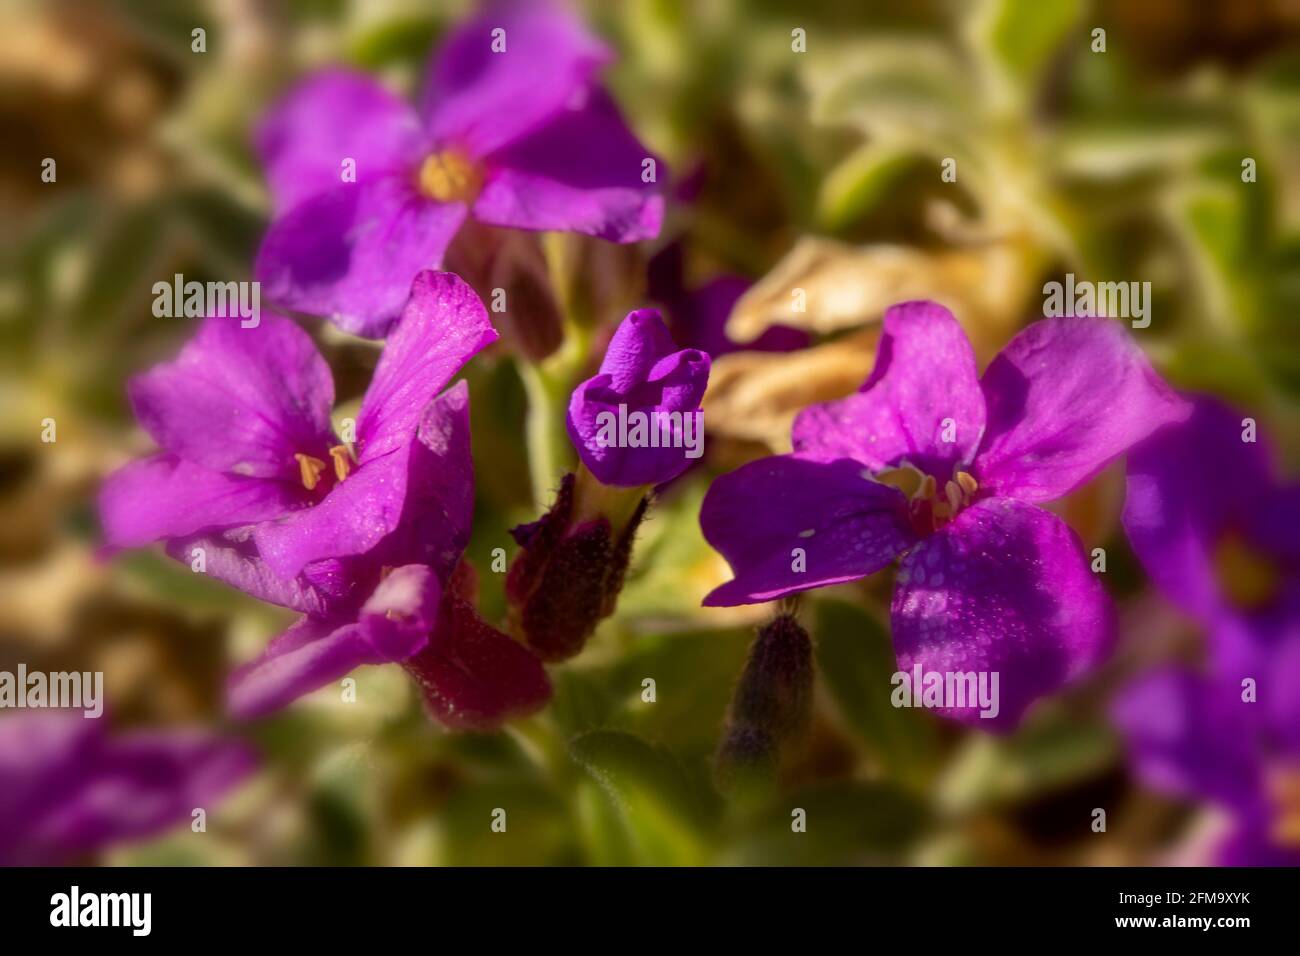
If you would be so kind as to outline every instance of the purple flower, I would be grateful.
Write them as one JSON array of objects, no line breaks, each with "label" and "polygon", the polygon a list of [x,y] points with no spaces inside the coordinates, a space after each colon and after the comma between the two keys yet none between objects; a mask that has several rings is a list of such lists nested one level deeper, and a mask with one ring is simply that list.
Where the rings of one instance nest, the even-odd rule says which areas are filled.
[{"label": "purple flower", "polygon": [[120,841],[149,837],[190,818],[194,808],[206,808],[253,769],[253,755],[244,745],[197,730],[138,731],[109,739],[102,721],[85,719],[78,713],[53,711],[0,719],[0,865],[35,865],[68,864],[81,855]]},{"label": "purple flower", "polygon": [[[355,422],[355,443],[342,442],[329,427],[333,387],[328,369],[308,336],[288,319],[266,314],[255,330],[223,318],[209,318],[176,361],[157,367],[131,384],[136,415],[164,451],[109,476],[100,498],[109,546],[130,548],[164,538],[170,555],[263,600],[300,611],[304,617],[269,644],[262,656],[232,674],[229,706],[243,718],[265,714],[366,664],[397,662],[432,673],[419,679],[434,715],[455,726],[478,726],[538,707],[550,694],[541,662],[498,631],[470,620],[473,609],[455,600],[450,584],[470,534],[474,498],[466,384],[436,395],[466,360],[496,338],[479,298],[455,275],[426,272],[417,276],[403,317],[388,339]],[[453,686],[439,687],[439,675],[446,675]]]},{"label": "purple flower", "polygon": [[[131,381],[129,392],[136,417],[163,450],[109,476],[100,497],[106,541],[114,548],[139,546],[162,539],[188,564],[195,538],[228,531],[206,556],[207,572],[267,600],[310,612],[351,582],[339,573],[338,559],[369,553],[401,524],[416,457],[416,434],[427,406],[468,359],[497,338],[480,300],[453,275],[425,272],[416,277],[402,320],[386,344],[355,422],[355,442],[343,442],[330,428],[333,386],[329,369],[306,333],[283,316],[264,314],[259,327],[246,329],[228,318],[209,317],[175,361],[161,365]],[[242,559],[254,556],[260,560],[252,572]]]},{"label": "purple flower", "polygon": [[1137,775],[1153,789],[1212,802],[1227,811],[1234,825],[1217,854],[1224,865],[1300,865],[1300,543],[1300,485],[1281,482],[1263,441],[1244,441],[1248,427],[1243,416],[1213,399],[1198,396],[1190,419],[1157,432],[1130,453],[1124,525],[1138,559],[1164,594],[1207,627],[1210,665],[1204,674],[1182,666],[1166,666],[1142,676],[1121,692],[1113,707],[1113,717],[1127,739]]},{"label": "purple flower", "polygon": [[[539,708],[550,698],[550,685],[541,662],[532,653],[480,619],[474,608],[472,573],[460,558],[469,537],[473,503],[473,470],[470,446],[467,387],[463,381],[426,406],[411,454],[407,500],[400,527],[371,551],[339,564],[337,575],[354,584],[343,596],[320,595],[300,620],[271,642],[259,657],[235,671],[229,683],[229,708],[240,717],[261,716],[337,679],[363,664],[401,663],[418,682],[431,714],[450,727],[484,729]],[[259,572],[257,559],[218,550],[229,568],[238,570],[226,579],[257,579]]]},{"label": "purple flower", "polygon": [[486,224],[534,230],[575,231],[618,242],[634,242],[658,235],[664,204],[653,183],[643,182],[643,162],[655,160],[627,129],[613,101],[596,82],[597,71],[612,58],[609,50],[572,18],[542,3],[498,3],[453,32],[435,57],[418,110],[407,105],[365,74],[335,68],[308,79],[273,109],[256,137],[273,196],[275,217],[259,253],[256,272],[271,300],[285,307],[325,316],[349,332],[381,338],[399,313],[415,273],[439,265],[445,250],[467,216]]},{"label": "purple flower", "polygon": [[1258,677],[1264,668],[1260,660],[1300,619],[1300,484],[1280,481],[1266,439],[1246,432],[1246,417],[1214,399],[1196,396],[1193,415],[1182,425],[1161,430],[1133,450],[1128,465],[1128,484],[1123,524],[1137,557],[1160,590],[1178,606],[1207,626],[1215,667],[1228,678]]},{"label": "purple flower", "polygon": [[[704,535],[726,558],[737,576],[708,595],[706,606],[769,601],[785,594],[866,577],[901,557],[890,614],[899,667],[908,672],[997,672],[1000,676],[1000,712],[986,720],[998,730],[1013,727],[1031,703],[1086,671],[1109,647],[1114,622],[1108,597],[1088,568],[1077,536],[1056,516],[1034,505],[1061,497],[1089,480],[1136,441],[1187,412],[1116,322],[1072,317],[1037,322],[1015,337],[979,378],[971,345],[951,313],[932,302],[911,302],[887,310],[874,370],[859,392],[845,399],[810,407],[797,418],[793,430],[794,454],[756,460],[713,482],[701,510]],[[978,723],[977,706],[945,708],[948,715]]]},{"label": "purple flower", "polygon": [[598,374],[579,385],[572,395],[568,416],[568,432],[583,464],[603,486],[631,487],[661,484],[681,474],[702,452],[703,433],[699,406],[708,382],[710,356],[696,349],[678,350],[657,311],[648,309],[631,312],[619,326],[609,344]]}]

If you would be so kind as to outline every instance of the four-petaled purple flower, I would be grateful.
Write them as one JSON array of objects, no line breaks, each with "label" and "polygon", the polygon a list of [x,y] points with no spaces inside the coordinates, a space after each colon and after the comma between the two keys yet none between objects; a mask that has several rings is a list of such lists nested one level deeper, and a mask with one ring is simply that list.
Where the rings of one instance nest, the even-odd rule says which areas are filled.
[{"label": "four-petaled purple flower", "polygon": [[[263,600],[303,612],[304,617],[231,679],[231,706],[241,717],[266,713],[367,663],[410,662],[422,654],[458,658],[457,634],[487,639],[447,619],[454,602],[449,584],[469,537],[473,503],[467,389],[463,383],[435,398],[464,362],[496,338],[482,303],[467,285],[451,274],[426,272],[417,276],[402,318],[387,341],[355,422],[355,442],[337,439],[329,423],[334,390],[328,367],[306,334],[286,318],[266,313],[255,330],[223,317],[210,317],[176,361],[159,366],[132,382],[130,393],[137,416],[164,451],[110,475],[101,493],[101,512],[109,547],[132,547],[163,539],[171,556]],[[493,707],[449,705],[422,680],[434,715],[477,726],[540,705],[550,694],[540,662],[498,632],[504,674]],[[477,680],[492,678],[465,662]]]},{"label": "four-petaled purple flower", "polygon": [[87,720],[78,712],[53,711],[0,719],[0,865],[65,865],[114,843],[147,838],[190,818],[195,808],[205,809],[253,770],[254,756],[245,745],[198,730],[137,731],[110,738],[102,720]]},{"label": "four-petaled purple flower", "polygon": [[1137,556],[1162,593],[1206,627],[1209,654],[1206,672],[1170,664],[1142,676],[1119,694],[1112,716],[1129,742],[1137,775],[1154,789],[1213,802],[1228,811],[1234,827],[1217,851],[1224,865],[1300,865],[1300,485],[1280,481],[1266,445],[1250,433],[1255,425],[1216,400],[1198,396],[1191,419],[1158,432],[1130,453],[1124,526]]},{"label": "four-petaled purple flower", "polygon": [[[1014,338],[979,378],[971,345],[951,313],[932,302],[912,302],[888,309],[874,370],[857,394],[801,412],[793,428],[794,454],[763,458],[715,480],[703,504],[700,519],[705,536],[728,560],[737,577],[709,594],[706,606],[765,602],[789,593],[866,577],[901,557],[890,614],[899,669],[929,672],[998,672],[1001,686],[1000,712],[986,721],[998,730],[1014,727],[1030,703],[1078,676],[1101,657],[1113,636],[1113,612],[1108,598],[1086,563],[1078,538],[1059,518],[1038,506],[1075,490],[1154,429],[1187,415],[1188,408],[1157,376],[1117,322],[1073,317],[1036,322]],[[951,716],[979,724],[978,706],[943,708]]]},{"label": "four-petaled purple flower", "polygon": [[434,60],[418,111],[363,74],[336,68],[311,77],[272,110],[256,137],[274,199],[275,218],[259,252],[256,273],[269,299],[283,307],[325,316],[350,333],[381,338],[400,312],[415,273],[439,266],[446,248],[467,216],[491,225],[583,233],[618,242],[635,242],[659,234],[664,202],[647,170],[656,160],[627,129],[613,101],[596,82],[596,74],[612,54],[575,19],[542,4],[512,3],[496,5],[453,31]]}]

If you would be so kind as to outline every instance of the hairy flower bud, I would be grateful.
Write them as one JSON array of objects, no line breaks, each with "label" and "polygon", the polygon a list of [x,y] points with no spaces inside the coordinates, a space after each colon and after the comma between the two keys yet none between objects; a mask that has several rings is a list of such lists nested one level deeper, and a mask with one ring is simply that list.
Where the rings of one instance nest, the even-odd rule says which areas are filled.
[{"label": "hairy flower bud", "polygon": [[633,540],[649,500],[639,489],[632,498],[631,515],[620,514],[626,502],[606,501],[598,504],[583,496],[573,473],[564,476],[554,504],[539,520],[512,529],[512,534],[522,550],[509,569],[506,584],[511,629],[545,661],[565,660],[580,651],[600,620],[613,613],[629,562]]},{"label": "hairy flower bud", "polygon": [[728,777],[738,771],[769,770],[775,766],[779,745],[798,735],[806,725],[811,711],[813,673],[811,640],[793,614],[781,614],[759,630],[731,702],[724,733],[715,758],[720,776]]}]

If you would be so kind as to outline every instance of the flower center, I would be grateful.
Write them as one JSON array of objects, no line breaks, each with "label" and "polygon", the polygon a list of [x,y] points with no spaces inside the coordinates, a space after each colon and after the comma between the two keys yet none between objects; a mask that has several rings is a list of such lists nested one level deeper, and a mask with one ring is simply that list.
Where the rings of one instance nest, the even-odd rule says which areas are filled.
[{"label": "flower center", "polygon": [[1274,841],[1285,847],[1300,848],[1300,764],[1274,768],[1267,773],[1265,781],[1266,792],[1276,810],[1270,834]]},{"label": "flower center", "polygon": [[418,174],[418,185],[422,194],[438,202],[472,202],[478,195],[483,185],[483,173],[481,167],[459,150],[452,148],[433,153],[424,159]]},{"label": "flower center", "polygon": [[1256,609],[1268,604],[1276,597],[1281,586],[1281,576],[1277,567],[1268,557],[1254,548],[1237,532],[1229,532],[1220,539],[1214,551],[1213,558],[1216,577],[1230,601],[1240,609]]},{"label": "flower center", "polygon": [[[318,458],[302,453],[298,453],[293,455],[299,466],[301,483],[307,491],[314,491],[321,481],[327,466],[326,462]],[[330,447],[329,455],[333,463],[333,470],[337,481],[341,482],[347,478],[356,463],[351,448],[344,443]]]},{"label": "flower center", "polygon": [[975,478],[967,472],[958,471],[953,479],[946,482],[941,496],[936,481],[932,475],[924,475],[910,466],[879,473],[873,480],[898,488],[909,498],[909,512],[913,526],[920,535],[927,535],[947,525],[965,508],[970,505],[979,486]]}]

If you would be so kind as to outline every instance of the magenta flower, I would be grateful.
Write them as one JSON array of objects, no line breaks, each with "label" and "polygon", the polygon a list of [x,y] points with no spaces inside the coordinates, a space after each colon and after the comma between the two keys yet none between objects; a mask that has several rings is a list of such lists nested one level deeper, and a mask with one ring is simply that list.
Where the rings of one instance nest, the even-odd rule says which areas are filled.
[{"label": "magenta flower", "polygon": [[677,476],[702,454],[703,431],[699,406],[708,382],[710,356],[696,349],[678,350],[657,311],[646,309],[631,312],[617,328],[597,374],[576,387],[569,405],[568,424],[569,436],[586,468],[603,485],[629,487],[660,484]]},{"label": "magenta flower", "polygon": [[1191,419],[1159,431],[1131,452],[1124,524],[1136,555],[1162,592],[1207,628],[1209,666],[1204,673],[1173,664],[1143,675],[1121,692],[1112,709],[1115,722],[1127,738],[1136,774],[1154,790],[1210,801],[1227,812],[1233,827],[1216,851],[1223,865],[1300,865],[1300,543],[1300,485],[1279,480],[1265,442],[1245,440],[1245,418],[1212,398],[1197,397]]},{"label": "magenta flower", "polygon": [[1300,619],[1300,484],[1280,481],[1266,438],[1246,433],[1246,417],[1212,398],[1195,397],[1193,415],[1182,425],[1161,430],[1132,451],[1128,469],[1128,485],[1123,523],[1136,555],[1158,588],[1179,607],[1207,626],[1215,667],[1228,678],[1259,677],[1265,669],[1260,660]]},{"label": "magenta flower", "polygon": [[[1085,672],[1109,647],[1114,623],[1109,599],[1087,566],[1078,538],[1058,517],[1036,506],[1070,493],[1155,429],[1186,414],[1186,407],[1157,376],[1119,325],[1108,320],[1073,317],[1036,322],[1013,339],[980,378],[969,342],[951,313],[932,302],[912,302],[888,309],[874,370],[857,395],[808,408],[795,420],[793,454],[760,459],[714,481],[701,509],[705,537],[729,562],[736,576],[706,597],[706,606],[765,602],[789,593],[864,578],[901,557],[890,614],[900,671],[999,673],[1000,710],[986,721],[996,729],[1012,728],[1032,702]],[[978,724],[979,707],[946,708],[948,715]]]},{"label": "magenta flower", "polygon": [[[417,430],[426,407],[468,359],[497,338],[483,306],[471,289],[454,275],[425,272],[416,277],[403,318],[387,342],[356,419],[354,443],[340,440],[330,426],[333,385],[328,367],[305,332],[283,316],[264,314],[259,327],[246,329],[230,318],[208,317],[177,359],[132,380],[129,391],[136,418],[162,448],[158,454],[125,467],[107,478],[99,502],[109,547],[136,547],[161,539],[175,544],[209,532],[233,532],[207,561],[210,574],[242,573],[244,565],[223,558],[256,553],[268,575],[258,580],[237,577],[229,582],[265,599],[313,611],[324,594],[347,584],[332,561],[369,552],[398,528],[407,505]],[[189,564],[189,551],[177,556]]]},{"label": "magenta flower", "polygon": [[210,809],[215,801],[250,772],[255,759],[244,745],[197,730],[138,731],[110,739],[103,721],[84,719],[80,713],[53,711],[0,719],[0,866],[65,864],[117,842],[147,838],[190,818],[194,808]]},{"label": "magenta flower", "polygon": [[256,138],[274,199],[275,218],[259,252],[256,273],[270,299],[281,306],[325,316],[350,333],[381,338],[399,314],[415,273],[436,266],[467,215],[489,225],[584,233],[620,243],[655,237],[662,221],[663,199],[642,176],[653,156],[631,135],[611,98],[596,83],[596,73],[612,58],[609,50],[570,16],[538,2],[496,4],[450,34],[434,60],[419,109],[410,108],[367,75],[335,68],[308,79],[272,109]]},{"label": "magenta flower", "polygon": [[[334,564],[334,574],[353,585],[341,594],[313,592],[313,601],[293,604],[263,592],[259,596],[306,611],[302,618],[270,643],[259,657],[235,671],[229,683],[229,706],[236,715],[248,718],[266,714],[340,678],[362,664],[401,663],[416,680],[432,715],[449,727],[479,729],[497,727],[506,719],[535,711],[549,700],[551,689],[542,664],[532,653],[477,617],[470,569],[459,560],[469,538],[473,504],[473,470],[470,443],[467,386],[462,382],[426,406],[411,454],[407,500],[400,527],[367,553]],[[258,582],[265,577],[256,558],[210,542],[232,581]]]},{"label": "magenta flower", "polygon": [[540,706],[551,692],[540,662],[502,633],[471,621],[452,593],[451,581],[469,537],[474,500],[467,389],[463,383],[435,398],[465,361],[496,338],[481,302],[456,276],[427,272],[418,275],[402,318],[387,341],[355,423],[355,443],[342,442],[329,427],[333,388],[328,368],[307,335],[289,320],[267,313],[253,330],[223,318],[209,318],[176,361],[156,368],[132,382],[131,395],[138,418],[164,450],[109,477],[101,494],[101,513],[110,547],[132,547],[163,539],[171,556],[260,599],[299,611],[305,615],[230,679],[230,707],[243,718],[265,714],[366,664],[397,662],[434,673],[420,682],[434,715],[455,726],[482,726]]}]

